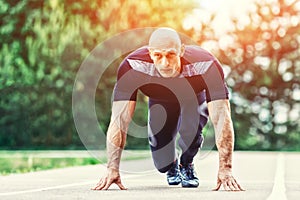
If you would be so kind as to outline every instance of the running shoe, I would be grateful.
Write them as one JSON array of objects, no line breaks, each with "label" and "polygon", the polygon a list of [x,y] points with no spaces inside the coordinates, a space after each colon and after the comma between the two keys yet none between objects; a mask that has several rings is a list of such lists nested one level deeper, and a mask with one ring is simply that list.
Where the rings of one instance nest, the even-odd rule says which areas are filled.
[{"label": "running shoe", "polygon": [[177,185],[181,183],[181,177],[180,170],[178,164],[178,163],[179,162],[175,161],[171,168],[167,171],[167,180],[169,185]]},{"label": "running shoe", "polygon": [[190,164],[184,165],[180,165],[180,169],[182,181],[181,180],[182,187],[198,187],[199,185],[199,180],[196,175],[196,172],[194,170],[194,166],[191,162]]}]

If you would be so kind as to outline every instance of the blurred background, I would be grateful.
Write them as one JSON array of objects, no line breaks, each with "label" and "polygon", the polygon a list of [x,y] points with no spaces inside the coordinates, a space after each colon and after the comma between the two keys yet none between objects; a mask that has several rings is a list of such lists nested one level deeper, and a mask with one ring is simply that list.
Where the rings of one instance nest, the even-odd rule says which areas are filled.
[{"label": "blurred background", "polygon": [[[86,57],[97,45],[119,33],[135,28],[168,26],[189,37],[216,56],[223,65],[231,95],[232,113],[236,135],[236,150],[271,150],[300,151],[300,0],[245,0],[241,1],[227,0],[140,0],[83,0],[79,1],[67,0],[0,0],[0,145],[1,150],[44,150],[49,149],[76,150],[85,149],[75,129],[72,112],[72,92],[77,71]],[[96,108],[101,128],[106,131],[110,117],[111,94],[116,78],[116,71],[121,58],[118,58],[109,66],[99,82],[96,97]],[[134,119],[137,124],[145,125],[147,118],[147,103],[145,97],[141,96]],[[129,134],[126,149],[148,149],[147,138],[136,138]],[[205,131],[206,137],[213,137],[212,127],[208,126]]]}]

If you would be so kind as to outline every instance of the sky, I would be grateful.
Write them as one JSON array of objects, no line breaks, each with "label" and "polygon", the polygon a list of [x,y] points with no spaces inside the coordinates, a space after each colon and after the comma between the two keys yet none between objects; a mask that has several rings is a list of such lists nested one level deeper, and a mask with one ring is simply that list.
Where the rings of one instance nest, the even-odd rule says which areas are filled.
[{"label": "sky", "polygon": [[252,0],[199,0],[201,6],[211,11],[216,11],[221,12],[227,14],[225,15],[230,14],[229,12],[234,13],[232,14],[241,13],[250,5],[248,4],[254,1]]},{"label": "sky", "polygon": [[184,24],[185,28],[190,29],[188,28],[193,27],[198,28],[199,20],[207,21],[211,13],[216,13],[216,17],[214,22],[212,25],[218,34],[221,34],[228,29],[230,29],[231,24],[230,23],[230,17],[237,17],[242,20],[245,18],[247,11],[248,11],[254,8],[250,5],[255,1],[253,0],[198,0],[200,9],[195,9],[195,11],[186,19]]}]

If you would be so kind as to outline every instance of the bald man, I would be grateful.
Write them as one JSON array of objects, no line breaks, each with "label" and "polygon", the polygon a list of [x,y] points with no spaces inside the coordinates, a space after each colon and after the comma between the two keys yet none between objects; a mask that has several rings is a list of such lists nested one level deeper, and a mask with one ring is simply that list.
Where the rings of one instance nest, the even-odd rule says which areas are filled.
[{"label": "bald man", "polygon": [[[186,46],[182,44],[179,36],[175,30],[168,28],[159,28],[153,32],[149,40],[149,45],[136,50],[124,59],[119,68],[116,85],[114,91],[111,120],[107,133],[107,149],[108,157],[107,172],[93,189],[98,190],[107,190],[113,182],[121,189],[126,189],[121,182],[119,167],[122,151],[125,145],[127,129],[134,113],[138,89],[149,98],[148,136],[154,164],[158,171],[167,174],[167,181],[169,185],[176,185],[180,184],[184,187],[198,187],[199,181],[194,170],[193,159],[203,142],[202,130],[206,123],[209,115],[215,130],[216,142],[219,154],[219,166],[217,186],[214,190],[219,190],[222,184],[226,191],[239,191],[243,190],[232,175],[232,156],[234,145],[234,135],[228,98],[228,90],[224,80],[224,75],[220,64],[214,56],[198,46]],[[181,155],[177,155],[176,148],[176,137],[178,132],[180,136],[178,142],[181,149]]]}]

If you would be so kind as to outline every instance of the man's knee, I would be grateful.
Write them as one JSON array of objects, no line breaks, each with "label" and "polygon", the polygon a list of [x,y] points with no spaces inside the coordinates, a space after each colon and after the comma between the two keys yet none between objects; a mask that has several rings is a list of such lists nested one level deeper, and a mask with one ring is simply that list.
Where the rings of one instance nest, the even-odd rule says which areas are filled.
[{"label": "man's knee", "polygon": [[168,154],[164,154],[163,152],[156,153],[158,152],[152,152],[153,154],[153,159],[155,168],[161,173],[165,173],[166,172],[173,166],[174,162],[174,160],[176,160],[175,152],[171,151],[170,153],[170,150]]},{"label": "man's knee", "polygon": [[163,167],[162,166],[158,166],[156,164],[155,166],[160,173],[164,173],[168,171],[172,166],[174,163],[172,163],[168,165]]}]

